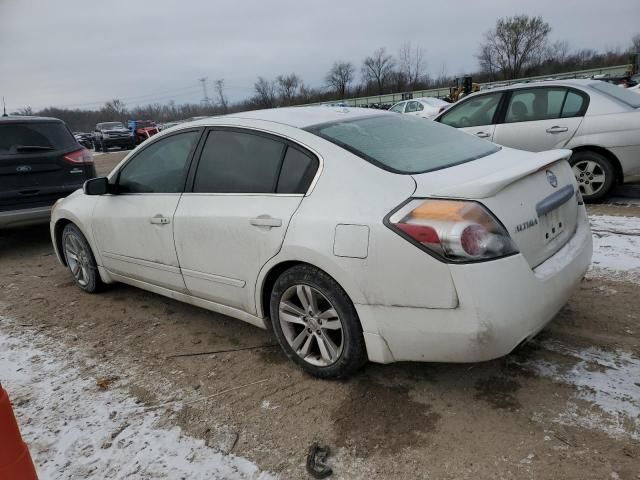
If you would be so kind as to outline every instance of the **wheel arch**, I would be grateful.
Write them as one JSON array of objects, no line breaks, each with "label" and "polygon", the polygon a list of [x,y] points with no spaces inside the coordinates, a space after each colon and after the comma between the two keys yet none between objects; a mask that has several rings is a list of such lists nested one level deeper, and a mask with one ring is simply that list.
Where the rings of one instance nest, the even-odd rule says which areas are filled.
[{"label": "wheel arch", "polygon": [[62,233],[66,225],[73,223],[72,221],[67,218],[59,218],[54,225],[54,234],[53,236],[55,244],[55,247],[58,253],[58,256],[62,264],[66,267],[67,263],[64,253],[62,245]]},{"label": "wheel arch", "polygon": [[599,154],[610,160],[614,168],[616,173],[615,184],[619,184],[623,182],[624,176],[621,164],[617,157],[609,150],[603,147],[594,145],[580,145],[580,146],[571,148],[572,152],[576,153],[580,152],[591,151]]}]

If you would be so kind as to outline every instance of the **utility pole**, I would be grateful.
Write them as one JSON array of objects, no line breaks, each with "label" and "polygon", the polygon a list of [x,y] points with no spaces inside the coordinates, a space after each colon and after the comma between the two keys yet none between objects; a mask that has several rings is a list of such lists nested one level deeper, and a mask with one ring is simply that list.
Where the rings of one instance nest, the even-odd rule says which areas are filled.
[{"label": "utility pole", "polygon": [[8,116],[6,112],[6,105],[4,96],[2,97],[3,105],[3,115],[1,116],[6,117]]},{"label": "utility pole", "polygon": [[203,77],[198,80],[202,83],[203,92],[203,96],[202,103],[206,106],[210,104],[211,102],[210,97],[209,99],[206,86],[206,82],[208,79],[208,77]]}]

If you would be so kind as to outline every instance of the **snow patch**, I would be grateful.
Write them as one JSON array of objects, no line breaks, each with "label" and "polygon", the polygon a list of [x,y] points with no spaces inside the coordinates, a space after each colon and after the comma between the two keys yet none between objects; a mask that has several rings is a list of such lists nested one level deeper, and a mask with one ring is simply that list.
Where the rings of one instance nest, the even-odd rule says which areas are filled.
[{"label": "snow patch", "polygon": [[640,284],[640,217],[601,216],[594,215],[589,217],[592,229],[594,250],[590,275],[630,281]]},{"label": "snow patch", "polygon": [[104,392],[97,387],[95,378],[84,373],[71,362],[83,361],[79,351],[73,351],[41,334],[14,330],[5,327],[16,325],[10,318],[0,317],[0,339],[0,379],[10,396],[23,438],[28,444],[40,478],[53,479],[79,478],[112,480],[128,478],[147,479],[238,479],[267,480],[275,477],[258,470],[257,466],[247,460],[234,455],[225,455],[207,447],[204,441],[187,436],[177,427],[160,427],[157,422],[167,410],[157,409],[148,411],[123,389],[107,382]]},{"label": "snow patch", "polygon": [[570,401],[567,405],[567,409],[559,415],[556,421],[563,424],[577,425],[589,428],[602,430],[614,437],[630,436],[635,439],[640,439],[640,360],[628,352],[620,351],[607,351],[594,347],[583,349],[577,349],[552,340],[540,342],[542,348],[577,361],[571,368],[563,368],[561,364],[538,359],[528,362],[528,366],[534,369],[539,375],[551,378],[555,381],[575,386],[577,390],[576,398],[598,407],[597,409],[583,409],[575,402]]}]

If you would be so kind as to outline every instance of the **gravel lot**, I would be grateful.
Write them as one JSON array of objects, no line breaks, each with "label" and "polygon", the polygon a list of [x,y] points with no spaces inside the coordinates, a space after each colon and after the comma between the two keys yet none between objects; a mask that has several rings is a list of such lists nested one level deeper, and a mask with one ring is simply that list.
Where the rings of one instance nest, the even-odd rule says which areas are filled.
[{"label": "gravel lot", "polygon": [[[236,320],[123,285],[115,285],[99,295],[82,294],[53,254],[47,227],[0,233],[0,360],[19,341],[39,349],[39,358],[50,348],[52,356],[68,354],[65,363],[84,381],[88,396],[115,395],[112,407],[117,411],[120,397],[132,398],[134,404],[157,413],[156,422],[164,428],[181,427],[183,435],[224,454],[232,452],[285,479],[308,478],[303,465],[309,445],[316,440],[332,447],[333,478],[465,479],[489,478],[640,479],[640,287],[634,276],[618,276],[605,269],[591,272],[556,319],[530,344],[503,359],[479,364],[418,364],[370,365],[348,381],[319,381],[304,375],[281,354],[272,335]],[[20,408],[30,401],[30,392],[19,390],[14,396],[8,383],[19,419],[37,465],[45,469],[55,443],[37,441],[47,427],[35,413]],[[592,215],[640,217],[640,206],[624,200],[589,208]],[[95,156],[99,174],[109,171],[124,155],[118,152]],[[107,478],[89,469],[55,478]],[[126,478],[159,478],[140,469],[131,471]],[[228,352],[191,356],[174,356],[221,350]],[[94,439],[99,450],[104,438]],[[255,350],[236,349],[263,345]],[[115,444],[102,449],[125,448]]]}]

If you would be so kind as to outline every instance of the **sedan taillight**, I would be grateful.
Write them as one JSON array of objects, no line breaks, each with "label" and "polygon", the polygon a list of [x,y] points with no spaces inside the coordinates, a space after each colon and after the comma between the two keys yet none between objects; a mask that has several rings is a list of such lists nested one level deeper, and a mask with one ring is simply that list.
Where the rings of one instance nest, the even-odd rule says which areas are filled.
[{"label": "sedan taillight", "polygon": [[428,199],[413,199],[402,206],[389,217],[388,222],[390,228],[421,248],[445,260],[455,262],[464,262],[484,260],[506,256],[519,251],[506,230],[494,216],[481,204],[471,201]]},{"label": "sedan taillight", "polygon": [[66,154],[63,158],[65,162],[75,165],[89,164],[93,164],[93,156],[91,151],[85,148]]}]

